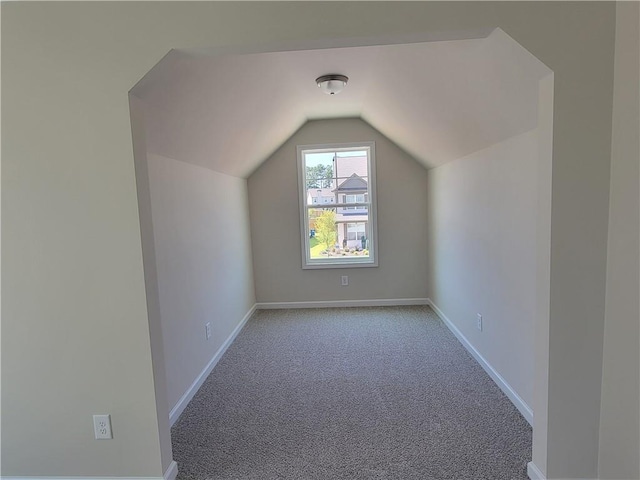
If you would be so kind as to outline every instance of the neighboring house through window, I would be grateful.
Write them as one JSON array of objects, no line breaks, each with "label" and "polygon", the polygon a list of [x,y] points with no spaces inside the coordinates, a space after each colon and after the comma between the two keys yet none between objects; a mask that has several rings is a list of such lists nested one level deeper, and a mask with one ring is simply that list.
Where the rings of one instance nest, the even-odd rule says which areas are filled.
[{"label": "neighboring house through window", "polygon": [[303,268],[326,268],[364,266],[377,266],[376,241],[375,154],[373,141],[354,144],[298,146],[298,160],[302,241]]}]

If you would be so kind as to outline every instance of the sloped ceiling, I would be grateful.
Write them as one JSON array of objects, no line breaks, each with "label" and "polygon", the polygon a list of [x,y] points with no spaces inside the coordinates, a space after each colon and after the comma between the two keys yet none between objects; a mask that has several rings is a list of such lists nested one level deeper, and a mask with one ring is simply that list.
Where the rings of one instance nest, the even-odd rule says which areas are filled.
[{"label": "sloped ceiling", "polygon": [[[309,119],[360,117],[430,168],[471,153],[537,127],[538,81],[551,72],[499,28],[485,38],[243,54],[213,54],[173,51],[130,91],[142,100],[146,108],[147,151],[240,177],[249,175]],[[349,76],[348,86],[341,94],[330,96],[322,93],[313,80],[326,73],[340,73]]]}]

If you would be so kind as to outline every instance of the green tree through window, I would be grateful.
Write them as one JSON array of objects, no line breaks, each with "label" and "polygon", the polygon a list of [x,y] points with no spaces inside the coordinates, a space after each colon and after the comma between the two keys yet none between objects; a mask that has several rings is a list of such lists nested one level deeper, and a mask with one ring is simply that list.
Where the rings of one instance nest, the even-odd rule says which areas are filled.
[{"label": "green tree through window", "polygon": [[306,172],[307,188],[330,188],[332,183],[333,173],[333,168],[328,165],[320,164],[312,167],[306,166]]},{"label": "green tree through window", "polygon": [[316,236],[321,244],[325,245],[326,249],[328,250],[335,245],[336,237],[336,213],[332,210],[326,210],[315,220],[316,230]]}]

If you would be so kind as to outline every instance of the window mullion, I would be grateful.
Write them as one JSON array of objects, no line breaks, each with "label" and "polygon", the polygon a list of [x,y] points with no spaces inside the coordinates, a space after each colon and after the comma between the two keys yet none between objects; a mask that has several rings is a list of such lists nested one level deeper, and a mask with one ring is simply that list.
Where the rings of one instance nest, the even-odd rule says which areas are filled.
[{"label": "window mullion", "polygon": [[359,206],[370,207],[372,203],[366,202],[360,202],[356,203],[342,203],[320,204],[309,204],[309,208],[320,208],[318,209],[324,208],[329,209],[334,208]]}]

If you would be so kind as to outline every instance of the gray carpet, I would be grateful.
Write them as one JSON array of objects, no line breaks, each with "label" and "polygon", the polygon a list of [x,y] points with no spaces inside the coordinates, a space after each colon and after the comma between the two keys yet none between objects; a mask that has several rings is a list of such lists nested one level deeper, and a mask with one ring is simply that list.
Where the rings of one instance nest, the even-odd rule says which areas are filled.
[{"label": "gray carpet", "polygon": [[178,480],[233,479],[422,479],[526,479],[526,464],[531,458],[531,427],[428,306],[393,307],[258,311],[241,332],[172,429],[173,455],[179,466]]}]

